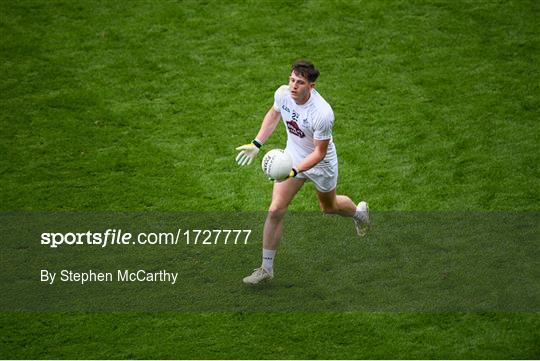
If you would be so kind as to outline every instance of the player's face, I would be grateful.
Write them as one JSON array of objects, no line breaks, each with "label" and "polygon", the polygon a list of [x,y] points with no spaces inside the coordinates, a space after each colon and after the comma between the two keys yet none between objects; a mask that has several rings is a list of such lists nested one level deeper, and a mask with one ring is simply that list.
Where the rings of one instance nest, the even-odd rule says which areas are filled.
[{"label": "player's face", "polygon": [[311,83],[305,78],[297,74],[293,71],[289,78],[289,88],[292,97],[294,101],[298,104],[303,104],[308,101],[311,93],[311,89],[314,87],[315,83]]}]

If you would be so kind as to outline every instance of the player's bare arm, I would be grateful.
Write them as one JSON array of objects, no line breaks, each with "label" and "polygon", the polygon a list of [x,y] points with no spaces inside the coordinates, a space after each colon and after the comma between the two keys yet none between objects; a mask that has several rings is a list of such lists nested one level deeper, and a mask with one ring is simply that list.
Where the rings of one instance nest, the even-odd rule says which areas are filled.
[{"label": "player's bare arm", "polygon": [[313,152],[308,155],[298,164],[296,168],[298,172],[306,171],[312,168],[325,158],[330,140],[314,140],[315,148]]},{"label": "player's bare arm", "polygon": [[266,141],[274,131],[280,119],[280,113],[275,110],[273,106],[271,106],[264,118],[260,129],[256,137],[261,143],[265,143]]}]

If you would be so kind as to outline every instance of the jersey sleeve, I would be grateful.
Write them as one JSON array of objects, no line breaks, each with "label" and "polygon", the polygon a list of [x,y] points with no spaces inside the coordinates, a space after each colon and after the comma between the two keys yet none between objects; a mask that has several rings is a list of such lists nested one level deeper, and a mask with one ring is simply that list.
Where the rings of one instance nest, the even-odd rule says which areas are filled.
[{"label": "jersey sleeve", "polygon": [[334,122],[334,113],[330,110],[316,118],[313,127],[313,138],[316,140],[327,140],[332,138],[332,130]]},{"label": "jersey sleeve", "polygon": [[275,111],[280,112],[281,108],[284,103],[288,87],[287,85],[283,85],[277,89],[274,95],[274,104],[273,106]]}]

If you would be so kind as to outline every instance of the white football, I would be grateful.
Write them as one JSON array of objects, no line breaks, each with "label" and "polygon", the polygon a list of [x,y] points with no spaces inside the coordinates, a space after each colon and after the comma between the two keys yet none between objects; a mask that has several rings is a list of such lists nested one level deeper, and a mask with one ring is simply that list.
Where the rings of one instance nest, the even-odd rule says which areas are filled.
[{"label": "white football", "polygon": [[284,150],[278,149],[273,149],[266,153],[263,158],[261,166],[264,173],[267,177],[276,180],[281,180],[285,179],[289,175],[292,168],[292,159]]}]

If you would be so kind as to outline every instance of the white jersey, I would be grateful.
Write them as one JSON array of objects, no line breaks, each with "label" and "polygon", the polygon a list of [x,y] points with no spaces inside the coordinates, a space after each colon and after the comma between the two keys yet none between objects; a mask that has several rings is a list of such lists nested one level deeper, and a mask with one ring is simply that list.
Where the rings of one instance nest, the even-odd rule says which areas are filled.
[{"label": "white jersey", "polygon": [[325,158],[313,168],[324,168],[337,165],[337,156],[335,147],[332,140],[332,129],[334,121],[334,116],[332,108],[316,90],[312,88],[309,100],[304,105],[298,105],[291,96],[288,85],[284,85],[276,90],[274,98],[274,109],[280,113],[287,130],[287,143],[286,150],[292,157],[294,166],[301,162],[304,158],[315,150],[314,140],[330,140]]}]

